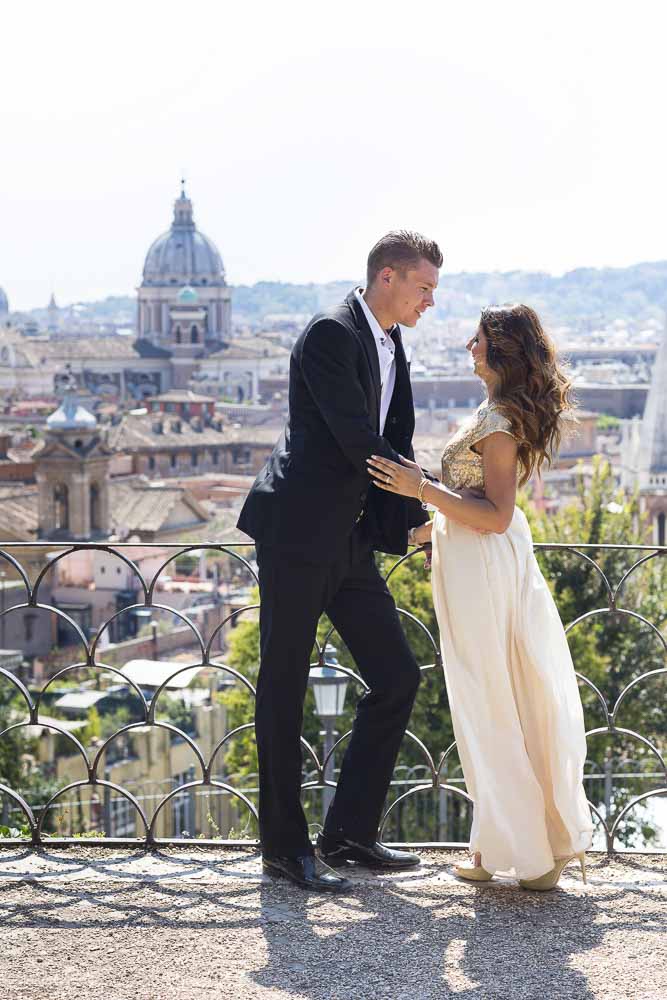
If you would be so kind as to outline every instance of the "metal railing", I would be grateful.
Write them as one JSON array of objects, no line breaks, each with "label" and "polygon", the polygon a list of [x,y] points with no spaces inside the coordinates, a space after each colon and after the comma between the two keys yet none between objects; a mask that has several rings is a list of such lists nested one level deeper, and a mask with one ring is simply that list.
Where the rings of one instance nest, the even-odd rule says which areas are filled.
[{"label": "metal railing", "polygon": [[[0,845],[19,842],[65,846],[77,838],[46,832],[51,818],[61,803],[77,803],[82,816],[88,810],[88,831],[96,843],[144,845],[185,842],[180,822],[186,813],[191,826],[197,798],[206,792],[227,804],[227,831],[210,815],[216,837],[199,836],[198,843],[255,843],[253,837],[229,835],[230,815],[245,833],[257,820],[256,789],[247,778],[237,783],[225,770],[225,756],[233,740],[252,731],[252,723],[244,723],[223,734],[205,755],[193,736],[155,714],[171,681],[184,671],[197,667],[214,671],[255,697],[255,687],[248,677],[222,660],[226,632],[246,615],[257,614],[255,603],[233,608],[205,635],[187,613],[156,600],[163,575],[180,556],[196,552],[231,561],[248,586],[258,583],[249,545],[204,543],[186,545],[174,543],[131,544],[67,543],[53,555],[54,543],[1,543],[0,556],[25,587],[25,601],[1,611],[0,618],[30,610],[50,614],[73,630],[85,656],[56,671],[37,689],[31,689],[11,670],[0,668],[0,685],[9,685],[25,707],[25,717],[0,731],[0,742],[34,725],[56,733],[82,763],[86,777],[57,788],[46,801],[31,806],[20,790],[0,783],[0,827],[8,816],[22,816],[22,835],[0,837]],[[606,851],[617,850],[627,818],[667,793],[667,767],[657,738],[620,724],[629,698],[667,673],[664,665],[627,677],[613,699],[579,669],[574,659],[582,695],[586,690],[602,715],[602,724],[587,731],[590,742],[600,736],[632,742],[644,755],[629,777],[624,761],[615,769],[609,753],[604,763],[590,761],[586,782],[604,782],[604,795],[589,803]],[[420,842],[463,845],[465,836],[443,840],[443,832],[453,829],[459,833],[469,824],[471,800],[465,789],[456,758],[456,743],[430,750],[427,736],[408,731],[405,743],[421,762],[409,764],[410,778],[400,757],[381,826],[381,834],[402,842],[400,816],[420,798],[430,793],[436,804],[428,819],[438,836]],[[91,636],[64,610],[41,599],[56,565],[76,552],[91,551],[113,554],[133,575],[141,600],[115,611]],[[187,629],[195,655],[165,678],[150,696],[119,669],[104,662],[103,637],[121,615],[146,611],[166,613]],[[140,707],[140,719],[121,726],[94,749],[84,747],[74,733],[41,710],[50,688],[82,669],[96,674],[108,673],[130,688]],[[610,615],[617,620],[637,622],[658,645],[663,665],[667,644],[659,625],[632,608],[623,606],[623,595],[632,579],[653,561],[667,556],[667,547],[604,545],[537,544],[537,554],[560,553],[579,560],[598,577],[604,603],[579,615],[565,627],[568,634],[583,622]],[[157,795],[134,794],[127,785],[111,782],[104,755],[111,745],[147,728],[167,731],[169,737],[186,743],[195,763],[189,767],[185,781]],[[329,761],[350,736],[347,731],[324,756],[302,737],[306,770],[302,787],[307,798],[331,786]],[[439,673],[443,700],[446,696],[439,645],[429,628],[409,609],[398,610],[430,650],[430,661],[420,669]],[[147,578],[124,550],[175,550]],[[614,553],[633,557],[616,582],[609,578],[600,561]],[[32,581],[12,550],[21,549],[22,559],[35,561],[37,549],[51,554]],[[625,800],[616,815],[612,815],[612,786],[622,778],[626,781]],[[386,576],[389,586],[402,566],[421,552],[417,548],[393,564]],[[168,808],[174,809],[173,836],[158,836]],[[337,667],[363,694],[367,687],[353,668]],[[323,664],[334,633],[332,628],[317,648],[319,664]],[[121,816],[121,836],[113,836],[112,812]],[[643,781],[652,787],[634,794],[633,784]],[[641,767],[648,758],[653,762],[650,774]],[[126,834],[133,825],[140,831],[137,837]],[[236,819],[244,811],[248,821]]]}]

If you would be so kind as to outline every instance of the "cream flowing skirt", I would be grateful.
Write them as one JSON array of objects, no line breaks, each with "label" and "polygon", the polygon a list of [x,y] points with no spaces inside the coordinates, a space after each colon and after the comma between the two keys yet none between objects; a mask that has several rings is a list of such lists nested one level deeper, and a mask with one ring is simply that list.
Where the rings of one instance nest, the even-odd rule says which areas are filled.
[{"label": "cream flowing skirt", "polygon": [[432,579],[434,603],[440,631],[446,683],[458,751],[468,791],[474,803],[470,850],[481,853],[483,866],[490,872],[508,872],[519,878],[536,878],[553,868],[553,859],[573,855],[591,846],[592,820],[582,783],[586,746],[582,707],[570,652],[557,609],[535,559],[529,525],[518,507],[506,533],[482,535],[436,512],[434,523]]}]

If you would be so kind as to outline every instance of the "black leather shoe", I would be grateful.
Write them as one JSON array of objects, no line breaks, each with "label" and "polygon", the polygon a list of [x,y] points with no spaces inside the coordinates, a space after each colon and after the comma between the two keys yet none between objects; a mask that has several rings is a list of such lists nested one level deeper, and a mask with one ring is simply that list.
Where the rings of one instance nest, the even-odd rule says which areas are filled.
[{"label": "black leather shoe", "polygon": [[332,837],[325,834],[318,834],[317,845],[321,858],[329,865],[334,868],[345,866],[349,862],[354,862],[368,868],[374,869],[397,870],[415,867],[420,864],[420,857],[413,853],[391,849],[378,842],[364,844],[342,837]]},{"label": "black leather shoe", "polygon": [[316,856],[310,854],[295,858],[262,856],[263,872],[277,878],[284,878],[304,888],[318,891],[335,893],[349,891],[352,887],[352,882],[336,874]]}]

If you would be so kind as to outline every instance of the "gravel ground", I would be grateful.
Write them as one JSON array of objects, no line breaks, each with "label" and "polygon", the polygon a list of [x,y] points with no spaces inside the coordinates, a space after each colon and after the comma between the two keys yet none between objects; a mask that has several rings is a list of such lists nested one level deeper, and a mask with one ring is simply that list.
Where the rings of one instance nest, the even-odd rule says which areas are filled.
[{"label": "gravel ground", "polygon": [[459,882],[449,872],[450,863],[463,857],[453,852],[424,852],[419,871],[380,877],[360,868],[354,875],[355,889],[348,896],[322,897],[262,876],[258,854],[247,850],[166,849],[155,852],[80,847],[34,851],[21,848],[0,849],[0,1000],[237,1000],[445,1000],[566,1000],[664,1000],[667,996],[667,858],[661,857],[589,858],[589,886],[583,886],[576,865],[569,866],[556,891],[540,895],[521,891],[514,882],[499,880],[481,887]]}]

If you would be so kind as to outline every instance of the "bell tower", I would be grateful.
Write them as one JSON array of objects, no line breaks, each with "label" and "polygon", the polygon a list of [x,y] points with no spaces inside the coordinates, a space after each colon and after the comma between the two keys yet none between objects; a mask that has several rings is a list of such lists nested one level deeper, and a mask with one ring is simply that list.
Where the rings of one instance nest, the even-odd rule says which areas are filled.
[{"label": "bell tower", "polygon": [[65,391],[61,404],[48,418],[44,445],[35,456],[35,474],[38,486],[38,538],[48,540],[90,541],[109,537],[111,531],[109,501],[109,465],[113,453],[104,440],[95,416],[77,401],[75,378],[70,373],[60,382]]},{"label": "bell tower", "polygon": [[640,433],[639,452],[639,485],[642,507],[650,519],[654,544],[667,546],[667,335],[667,325],[655,360]]}]

